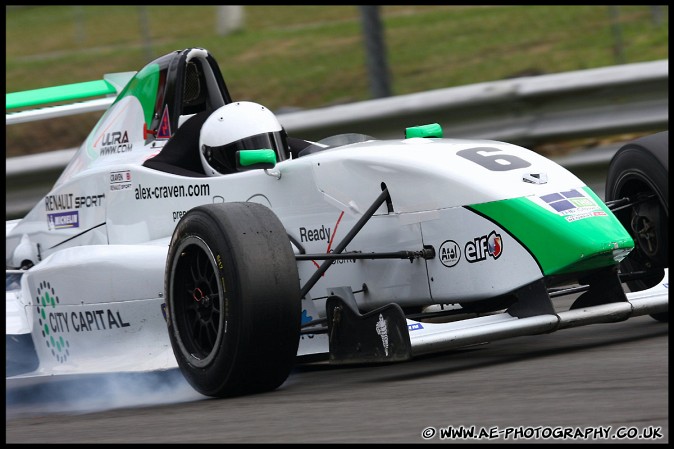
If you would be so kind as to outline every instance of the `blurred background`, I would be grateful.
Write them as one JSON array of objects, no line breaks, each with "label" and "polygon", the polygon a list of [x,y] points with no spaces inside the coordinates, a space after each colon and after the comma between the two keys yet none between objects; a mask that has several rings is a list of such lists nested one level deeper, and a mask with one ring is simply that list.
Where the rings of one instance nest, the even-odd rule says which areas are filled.
[{"label": "blurred background", "polygon": [[[280,113],[523,76],[531,76],[657,60],[668,59],[668,5],[642,6],[575,5],[563,6],[483,6],[431,5],[373,6],[321,5],[275,6],[257,5],[235,6],[11,6],[6,6],[6,93],[99,79],[106,73],[136,71],[152,60],[174,50],[195,46],[208,49],[218,62],[233,99],[256,101]],[[79,146],[102,113],[98,112],[6,127],[6,157],[36,153]]]}]

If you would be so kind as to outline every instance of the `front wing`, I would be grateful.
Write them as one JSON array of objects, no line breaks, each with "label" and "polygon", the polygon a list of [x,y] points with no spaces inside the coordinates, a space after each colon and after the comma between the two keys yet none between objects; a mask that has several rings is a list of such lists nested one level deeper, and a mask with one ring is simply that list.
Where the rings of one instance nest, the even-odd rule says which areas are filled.
[{"label": "front wing", "polygon": [[[592,324],[617,322],[639,316],[668,312],[668,268],[662,280],[652,288],[641,291],[626,293],[626,301],[576,308],[566,311],[545,313],[519,318],[508,311],[450,322],[425,322],[405,319],[401,309],[393,304],[362,315],[358,314],[349,302],[334,297],[328,304],[328,334],[323,340],[328,342],[331,362],[340,364],[396,361],[436,352],[514,337],[550,333],[558,330]],[[318,345],[306,337],[307,343],[300,345],[300,354],[307,354]]]}]

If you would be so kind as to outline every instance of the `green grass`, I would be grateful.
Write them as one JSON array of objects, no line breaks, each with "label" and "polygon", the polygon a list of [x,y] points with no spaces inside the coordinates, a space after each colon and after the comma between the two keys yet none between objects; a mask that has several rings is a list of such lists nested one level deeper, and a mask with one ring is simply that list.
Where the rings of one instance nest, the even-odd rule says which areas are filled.
[{"label": "green grass", "polygon": [[[62,84],[100,79],[104,73],[138,70],[151,60],[174,50],[195,46],[207,48],[218,61],[233,98],[258,101],[276,111],[282,108],[313,108],[371,98],[364,46],[360,7],[331,5],[272,6],[255,5],[244,7],[244,29],[225,36],[215,34],[217,6],[44,6],[10,7],[6,8],[6,93]],[[404,5],[380,7],[392,93],[397,95],[501,79],[526,74],[552,73],[613,65],[620,61],[614,49],[616,43],[609,6],[501,6]],[[668,59],[668,6],[620,6],[617,24],[620,29],[624,63]],[[8,127],[7,152],[32,152],[37,145],[26,140],[22,125]],[[65,142],[53,138],[40,144],[62,149]],[[79,119],[69,127],[89,127],[89,119]]]}]

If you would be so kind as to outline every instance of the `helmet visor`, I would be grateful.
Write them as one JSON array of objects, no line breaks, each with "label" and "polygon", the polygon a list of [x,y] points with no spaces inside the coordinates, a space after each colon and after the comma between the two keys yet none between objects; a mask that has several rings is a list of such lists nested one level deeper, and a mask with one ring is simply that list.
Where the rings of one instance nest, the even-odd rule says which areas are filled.
[{"label": "helmet visor", "polygon": [[286,134],[284,130],[279,131],[263,133],[247,137],[225,145],[213,147],[205,145],[203,150],[205,158],[209,165],[221,174],[236,173],[236,152],[240,150],[247,150],[270,149],[274,150],[279,161],[285,160],[288,149]]}]

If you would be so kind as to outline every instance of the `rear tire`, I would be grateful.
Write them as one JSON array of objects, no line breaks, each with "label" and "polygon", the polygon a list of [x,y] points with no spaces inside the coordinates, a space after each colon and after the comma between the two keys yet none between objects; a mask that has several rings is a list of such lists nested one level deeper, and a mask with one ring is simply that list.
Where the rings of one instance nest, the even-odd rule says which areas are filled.
[{"label": "rear tire", "polygon": [[[662,280],[664,270],[668,266],[668,131],[666,131],[638,139],[621,147],[611,160],[608,170],[605,195],[607,201],[644,194],[655,194],[654,198],[641,204],[637,204],[627,209],[616,211],[615,214],[635,241],[635,248],[620,266],[621,272],[646,271],[650,274],[643,279],[626,282],[631,291],[643,290],[652,287]],[[650,315],[658,321],[668,322],[668,312]]]},{"label": "rear tire", "polygon": [[288,236],[281,222],[269,208],[256,203],[222,203],[199,206],[189,211],[179,222],[172,236],[166,265],[165,288],[169,337],[180,369],[191,386],[205,396],[224,397],[269,391],[277,388],[286,380],[294,364],[299,343],[301,311],[299,279],[296,262]]}]

